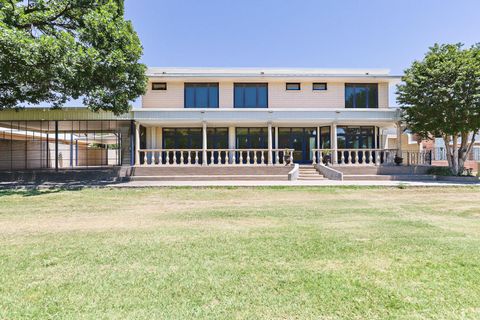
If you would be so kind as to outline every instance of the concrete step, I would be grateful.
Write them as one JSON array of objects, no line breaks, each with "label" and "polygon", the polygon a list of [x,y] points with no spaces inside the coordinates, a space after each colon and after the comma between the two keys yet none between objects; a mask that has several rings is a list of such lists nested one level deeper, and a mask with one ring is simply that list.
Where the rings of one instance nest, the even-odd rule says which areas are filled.
[{"label": "concrete step", "polygon": [[130,177],[130,181],[207,181],[230,180],[248,180],[257,180],[280,181],[284,181],[288,180],[288,176],[284,175],[173,175],[175,176],[167,175],[159,175],[155,176],[134,176]]}]

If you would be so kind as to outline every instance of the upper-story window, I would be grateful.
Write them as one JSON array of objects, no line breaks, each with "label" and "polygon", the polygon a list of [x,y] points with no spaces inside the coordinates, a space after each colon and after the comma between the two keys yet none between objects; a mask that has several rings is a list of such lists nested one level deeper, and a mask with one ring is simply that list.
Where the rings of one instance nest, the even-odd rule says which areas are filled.
[{"label": "upper-story window", "polygon": [[378,108],[378,84],[345,84],[345,108]]},{"label": "upper-story window", "polygon": [[268,108],[268,87],[267,83],[234,83],[234,108]]},{"label": "upper-story window", "polygon": [[218,83],[185,83],[185,91],[184,104],[185,108],[219,108],[219,92]]},{"label": "upper-story window", "polygon": [[327,83],[313,83],[312,88],[312,90],[317,91],[323,91],[327,90]]},{"label": "upper-story window", "polygon": [[286,83],[286,90],[301,90],[301,86],[300,83]]},{"label": "upper-story window", "polygon": [[152,90],[167,90],[167,83],[163,82],[153,82],[152,85]]}]

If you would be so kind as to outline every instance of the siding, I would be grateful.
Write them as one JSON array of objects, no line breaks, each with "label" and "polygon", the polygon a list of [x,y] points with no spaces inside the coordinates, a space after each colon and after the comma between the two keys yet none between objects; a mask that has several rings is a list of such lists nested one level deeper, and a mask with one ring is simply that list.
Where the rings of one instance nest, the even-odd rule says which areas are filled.
[{"label": "siding", "polygon": [[[269,108],[344,108],[345,104],[344,98],[345,90],[344,82],[327,82],[327,91],[316,91],[312,90],[313,81],[307,82],[301,82],[301,91],[289,91],[285,90],[285,81],[268,81],[269,95]],[[184,109],[184,81],[167,81],[167,91],[151,91],[151,81],[148,86],[148,91],[142,98],[142,108],[173,108]],[[224,81],[219,81],[219,108],[233,108],[234,90],[234,81]],[[388,108],[388,83],[379,83],[378,87],[379,91],[379,108]],[[254,82],[256,81],[235,81],[236,82]],[[187,82],[195,82],[195,80],[188,80]],[[260,79],[257,82],[265,82]],[[203,82],[213,82],[209,80]],[[314,82],[322,82],[320,80]]]}]

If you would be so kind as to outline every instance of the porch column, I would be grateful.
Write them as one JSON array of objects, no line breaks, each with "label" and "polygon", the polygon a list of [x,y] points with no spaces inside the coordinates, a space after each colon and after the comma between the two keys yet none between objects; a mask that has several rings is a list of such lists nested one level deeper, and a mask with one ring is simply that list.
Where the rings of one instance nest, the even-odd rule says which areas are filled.
[{"label": "porch column", "polygon": [[399,157],[401,157],[402,153],[402,129],[401,122],[397,122],[396,125],[397,133],[397,137],[396,146],[397,150],[396,155]]},{"label": "porch column", "polygon": [[[228,147],[230,150],[234,150],[236,146],[236,140],[235,127],[229,127],[228,130]],[[234,151],[229,151],[229,164],[234,164],[233,158],[234,154]]]},{"label": "porch column", "polygon": [[336,123],[332,123],[331,128],[331,138],[332,156],[331,158],[332,164],[338,164],[337,159],[337,125]]},{"label": "porch column", "polygon": [[140,151],[139,153],[140,145],[140,125],[137,121],[135,124],[135,165],[140,165]]},{"label": "porch column", "polygon": [[203,166],[207,165],[207,126],[206,121],[203,121],[202,124],[202,164]]},{"label": "porch column", "polygon": [[156,149],[157,147],[156,136],[157,138],[156,131],[156,127],[151,127],[151,132],[150,130],[151,136],[151,147],[152,149]]},{"label": "porch column", "polygon": [[376,126],[374,126],[374,143],[373,147],[374,149],[378,148],[378,141],[377,137],[378,133],[378,127]]},{"label": "porch column", "polygon": [[273,163],[272,144],[273,146],[272,129],[272,123],[270,122],[268,122],[268,165],[272,165]]}]

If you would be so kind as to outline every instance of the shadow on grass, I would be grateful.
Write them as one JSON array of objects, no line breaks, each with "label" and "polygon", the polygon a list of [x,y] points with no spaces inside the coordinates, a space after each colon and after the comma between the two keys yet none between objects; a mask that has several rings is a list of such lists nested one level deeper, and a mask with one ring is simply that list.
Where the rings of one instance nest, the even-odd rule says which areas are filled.
[{"label": "shadow on grass", "polygon": [[0,197],[19,195],[19,196],[28,197],[44,195],[57,193],[65,191],[77,191],[82,189],[80,188],[75,189],[69,188],[57,188],[43,189],[35,188],[31,187],[33,188],[17,189],[6,189],[0,190]]}]

